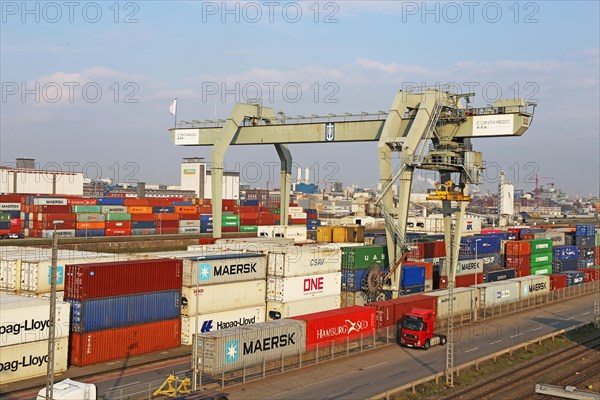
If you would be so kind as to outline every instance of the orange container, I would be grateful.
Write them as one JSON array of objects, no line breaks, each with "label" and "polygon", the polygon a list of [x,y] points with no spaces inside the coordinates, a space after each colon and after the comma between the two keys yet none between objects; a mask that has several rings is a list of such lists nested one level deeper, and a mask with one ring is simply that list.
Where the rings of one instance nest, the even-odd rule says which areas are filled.
[{"label": "orange container", "polygon": [[175,206],[175,212],[181,214],[197,214],[198,212],[198,207],[196,206]]},{"label": "orange container", "polygon": [[516,256],[527,255],[531,253],[531,246],[529,241],[525,240],[521,240],[517,241],[506,241],[505,256]]},{"label": "orange container", "polygon": [[152,214],[152,207],[150,206],[129,206],[127,211],[131,214]]},{"label": "orange container", "polygon": [[149,204],[148,203],[147,199],[143,198],[125,198],[123,204],[125,206],[146,206]]},{"label": "orange container", "polygon": [[96,229],[105,229],[105,222],[77,222],[76,227],[77,230],[82,230],[89,229],[87,230]]},{"label": "orange container", "polygon": [[157,214],[153,214],[155,222],[156,221],[177,221],[180,219],[179,214],[175,213],[155,213]]}]

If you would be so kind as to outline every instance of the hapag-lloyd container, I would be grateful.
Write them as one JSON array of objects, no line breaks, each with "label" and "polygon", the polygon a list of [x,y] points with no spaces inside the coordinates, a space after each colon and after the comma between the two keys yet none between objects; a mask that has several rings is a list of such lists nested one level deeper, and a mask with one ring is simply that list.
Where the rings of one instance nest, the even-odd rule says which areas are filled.
[{"label": "hapag-lloyd container", "polygon": [[485,283],[478,286],[479,296],[479,305],[482,307],[491,307],[496,305],[517,302],[520,298],[520,283],[514,280]]},{"label": "hapag-lloyd container", "polygon": [[292,246],[287,247],[281,252],[275,250],[268,255],[268,275],[273,276],[284,277],[288,278],[316,274],[321,274],[341,271],[342,255],[340,247],[336,244],[320,244],[316,245]]},{"label": "hapag-lloyd container", "polygon": [[520,296],[521,300],[531,297],[542,295],[549,293],[550,289],[550,283],[548,275],[537,275],[533,276],[527,276],[513,279],[520,283]]},{"label": "hapag-lloyd container", "polygon": [[326,297],[340,294],[341,289],[341,272],[335,272],[337,273],[320,274],[305,276],[285,278],[268,276],[267,281],[267,301],[287,302],[300,300],[317,297]]},{"label": "hapag-lloyd container", "polygon": [[305,321],[283,319],[258,324],[210,332],[199,337],[199,357],[201,361],[201,371],[208,373],[218,373],[258,364],[290,355],[297,355],[306,351]]},{"label": "hapag-lloyd container", "polygon": [[429,309],[436,311],[436,298],[431,296],[427,296],[420,294],[413,294],[415,295],[402,296],[398,298],[390,300],[373,302],[366,305],[375,309],[376,313],[377,327],[382,328],[398,324],[403,315],[411,311],[413,307]]},{"label": "hapag-lloyd container", "polygon": [[[477,295],[474,288],[467,287],[453,288],[453,309],[454,315],[465,314],[473,311],[478,306],[477,301]],[[423,294],[426,296],[431,296],[437,298],[436,314],[436,318],[447,318],[448,314],[449,290],[441,290]]]},{"label": "hapag-lloyd container", "polygon": [[182,284],[182,260],[170,259],[158,259],[156,260],[139,260],[116,262],[66,265],[65,298],[82,301],[89,299],[157,291],[179,289]]},{"label": "hapag-lloyd container", "polygon": [[308,351],[321,344],[325,345],[333,343],[338,343],[374,335],[376,328],[376,310],[370,307],[352,306],[341,309],[325,311],[292,317],[292,319],[306,322],[306,345]]},{"label": "hapag-lloyd container", "polygon": [[196,301],[199,301],[198,306],[198,313],[203,314],[211,313],[231,309],[265,305],[266,287],[265,280],[256,280],[217,285],[200,285],[197,290],[196,287],[184,287],[182,290],[182,307],[181,314],[191,316],[196,315]]},{"label": "hapag-lloyd container", "polygon": [[313,312],[318,312],[340,308],[341,304],[341,299],[339,294],[334,296],[322,297],[284,303],[267,301],[266,319],[269,320],[287,318]]},{"label": "hapag-lloyd container", "polygon": [[72,332],[88,332],[107,329],[112,329],[132,325],[170,319],[179,318],[181,306],[180,302],[181,296],[180,289],[171,291],[144,293],[87,300],[82,302],[70,300],[72,307],[72,315],[71,328]]},{"label": "hapag-lloyd container", "polygon": [[190,287],[198,284],[203,286],[212,284],[229,283],[240,281],[248,281],[266,279],[266,273],[267,261],[265,255],[261,254],[224,253],[220,254],[183,259],[183,286]]},{"label": "hapag-lloyd container", "polygon": [[[214,313],[198,315],[198,334],[202,334],[218,330],[226,329],[265,322],[265,306],[256,306],[252,307],[231,310]],[[196,316],[181,316],[181,343],[185,345],[191,345],[196,329]]]},{"label": "hapag-lloyd container", "polygon": [[[5,384],[12,382],[19,381],[31,378],[45,376],[47,372],[48,354],[48,340],[32,342],[3,347],[0,352],[0,383]],[[57,374],[67,370],[67,361],[69,346],[69,337],[62,337],[57,339],[55,343],[54,364],[54,372]]]},{"label": "hapag-lloyd container", "polygon": [[[71,365],[84,366],[133,356],[141,354],[174,348],[180,346],[181,330],[181,319],[177,319],[161,321],[115,329],[111,329],[84,333],[72,333],[71,338],[69,360]],[[46,355],[47,353],[47,342],[46,344]]]},{"label": "hapag-lloyd container", "polygon": [[[48,339],[49,325],[49,315],[50,303],[47,299],[43,299],[35,297],[26,297],[2,293],[0,297],[0,347],[9,346],[23,343],[39,341]],[[70,304],[61,301],[57,301],[56,306],[56,338],[68,337],[69,333],[70,309]]]}]

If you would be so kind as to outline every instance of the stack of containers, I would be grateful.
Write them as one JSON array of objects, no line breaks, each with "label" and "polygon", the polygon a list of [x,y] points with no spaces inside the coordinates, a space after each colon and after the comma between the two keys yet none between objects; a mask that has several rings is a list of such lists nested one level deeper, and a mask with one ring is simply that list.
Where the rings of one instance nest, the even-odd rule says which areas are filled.
[{"label": "stack of containers", "polygon": [[179,215],[175,213],[173,206],[152,206],[152,213],[156,230],[156,234],[177,234],[179,229]]},{"label": "stack of containers", "polygon": [[267,290],[267,319],[273,319],[284,318],[314,312],[329,310],[340,307],[342,249],[336,244],[309,244],[300,246],[274,246],[268,255]]},{"label": "stack of containers", "polygon": [[223,233],[228,232],[239,232],[240,222],[240,216],[231,213],[227,213],[223,212],[222,217],[222,231]]},{"label": "stack of containers", "polygon": [[208,214],[201,214],[200,217],[200,232],[203,233],[212,233],[213,231],[213,219],[212,215]]},{"label": "stack of containers", "polygon": [[182,276],[182,260],[158,259],[86,264],[71,264],[66,266],[65,298],[72,306],[71,320],[70,365],[83,366],[155,351],[178,347],[180,343],[180,308]]},{"label": "stack of containers", "polygon": [[235,213],[239,215],[240,219],[240,232],[257,232],[258,228],[258,224],[261,210],[261,208],[255,200],[256,205],[246,204],[242,206],[236,206]]},{"label": "stack of containers", "polygon": [[263,207],[262,211],[260,212],[259,217],[258,226],[272,226],[278,224],[280,220],[280,208],[267,208]]},{"label": "stack of containers", "polygon": [[318,217],[318,210],[316,209],[306,209],[307,219],[307,230],[310,231],[316,231],[317,227],[321,226],[321,221]]},{"label": "stack of containers", "polygon": [[22,206],[25,200],[24,196],[18,195],[0,195],[0,236],[9,233],[23,233],[25,217]]},{"label": "stack of containers", "polygon": [[558,274],[567,271],[575,271],[578,267],[578,250],[577,246],[557,246],[553,248],[553,273]]},{"label": "stack of containers", "polygon": [[531,268],[530,275],[550,275],[553,271],[553,243],[551,238],[547,239],[535,239],[531,240],[530,248],[531,250],[531,257],[530,262]]},{"label": "stack of containers", "polygon": [[307,213],[305,212],[303,207],[299,207],[295,206],[296,207],[289,207],[288,212],[289,210],[289,217],[288,221],[290,225],[302,225],[307,226]]},{"label": "stack of containers", "polygon": [[72,212],[76,214],[75,237],[81,237],[104,236],[105,232],[105,227],[106,215],[101,213],[102,205],[71,205]]},{"label": "stack of containers", "polygon": [[264,254],[239,253],[220,251],[201,256],[183,259],[182,301],[181,318],[182,325],[181,338],[183,344],[192,344],[197,321],[199,332],[205,333],[215,330],[244,326],[265,321],[265,301],[267,260]]},{"label": "stack of containers", "polygon": [[381,273],[385,273],[388,267],[387,250],[386,246],[351,246],[344,244],[341,248],[341,268],[342,272],[341,297],[341,307],[365,304],[362,288],[365,283],[368,273],[372,266],[376,266],[380,269]]},{"label": "stack of containers", "polygon": [[41,202],[60,202],[65,204],[39,204],[29,206],[29,221],[28,226],[33,230],[35,237],[41,237],[45,238],[52,237],[54,233],[54,225],[53,221],[64,221],[60,224],[56,225],[56,234],[60,237],[76,237],[76,217],[71,211],[70,200],[64,199],[48,199]]},{"label": "stack of containers", "polygon": [[[127,206],[123,205],[124,199],[114,198],[104,198],[98,200],[102,203],[100,211],[105,217],[105,227],[104,236],[127,236],[131,235],[131,216],[128,212]],[[111,203],[117,203],[121,201],[121,204],[108,204]]]},{"label": "stack of containers", "polygon": [[[0,294],[0,357],[0,382],[3,384],[46,375],[48,359],[49,307],[49,300],[45,299],[7,294]],[[55,373],[60,373],[67,370],[67,365],[69,330],[69,304],[61,301],[56,301],[56,317],[54,367]]]},{"label": "stack of containers", "polygon": [[575,243],[578,248],[578,268],[588,268],[594,266],[595,258],[596,230],[594,225],[576,225],[575,239],[576,243]]},{"label": "stack of containers", "polygon": [[149,205],[143,206],[138,206],[134,205],[128,206],[128,213],[131,214],[131,235],[152,235],[156,234],[156,223],[152,212],[154,206],[160,206],[160,204],[156,205],[150,205],[152,199],[147,199]]},{"label": "stack of containers", "polygon": [[175,202],[173,207],[178,222],[175,222],[175,226],[179,229],[173,233],[186,234],[197,234],[201,233],[201,217],[199,211],[198,206],[189,204],[187,205],[183,204],[183,202]]},{"label": "stack of containers", "polygon": [[535,239],[531,240],[523,240],[506,242],[505,258],[506,268],[515,269],[517,277],[540,274],[548,274],[552,273],[552,262],[553,258],[552,247],[552,239]]}]

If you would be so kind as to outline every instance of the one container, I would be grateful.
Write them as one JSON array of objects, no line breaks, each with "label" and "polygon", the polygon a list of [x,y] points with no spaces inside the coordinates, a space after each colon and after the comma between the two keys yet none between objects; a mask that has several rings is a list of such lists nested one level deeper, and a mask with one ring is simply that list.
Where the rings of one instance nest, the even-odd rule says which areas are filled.
[{"label": "one container", "polygon": [[181,314],[191,316],[196,314],[196,301],[199,301],[198,310],[200,314],[212,313],[230,309],[251,307],[265,304],[266,287],[265,280],[258,280],[216,285],[200,285],[196,290],[196,287],[184,287],[182,290],[182,307]]},{"label": "one container", "polygon": [[[207,314],[198,315],[198,333],[202,334],[218,330],[226,329],[265,322],[266,311],[265,306],[255,306],[251,307],[231,310]],[[196,316],[181,316],[181,343],[185,345],[191,345],[196,329]]]},{"label": "one container", "polygon": [[258,364],[290,355],[298,355],[306,351],[305,322],[287,319],[272,321],[259,324],[216,331],[202,335],[199,339],[199,353],[202,371],[206,373],[218,373]]},{"label": "one container", "polygon": [[341,272],[342,254],[340,247],[335,244],[318,244],[316,245],[294,246],[287,246],[280,251],[276,249],[269,253],[268,262],[268,274],[271,276],[286,277],[293,277],[336,272]]},{"label": "one container", "polygon": [[376,326],[376,310],[369,307],[352,306],[346,308],[302,315],[291,318],[297,320],[306,322],[306,344],[307,350],[313,349],[319,345],[327,345],[354,340],[375,335]]},{"label": "one container", "polygon": [[491,272],[484,273],[484,277],[483,281],[488,283],[506,280],[515,278],[515,270],[513,269],[501,269],[503,270],[499,270]]},{"label": "one container", "polygon": [[180,305],[181,294],[179,289],[171,291],[144,293],[87,300],[82,302],[70,300],[72,307],[72,317],[71,328],[72,332],[88,332],[107,329],[112,329],[132,325],[177,318],[180,314]]},{"label": "one container", "polygon": [[[0,382],[4,384],[36,377],[45,376],[47,372],[48,354],[48,340],[32,342],[2,347],[0,354]],[[54,373],[58,374],[67,370],[67,359],[69,347],[69,341],[68,337],[57,338],[55,343],[54,364]]]},{"label": "one container", "polygon": [[[474,288],[466,287],[461,288],[453,288],[453,309],[454,315],[459,315],[471,312],[478,307],[477,300],[477,296]],[[437,300],[437,305],[436,307],[437,311],[436,318],[447,318],[448,314],[448,308],[449,294],[448,290],[441,290],[428,293],[424,293],[423,295],[435,297]]]},{"label": "one container", "polygon": [[115,329],[104,330],[84,333],[72,333],[71,338],[69,360],[71,365],[83,366],[130,357],[141,354],[160,351],[180,346],[181,330],[181,319],[177,319],[154,322],[147,324],[137,325]]},{"label": "one container", "polygon": [[305,276],[286,278],[268,276],[267,281],[267,301],[273,301],[286,302],[302,300],[308,298],[334,296],[340,294],[341,286],[341,272],[335,273],[321,274]]},{"label": "one container", "polygon": [[203,286],[205,285],[266,279],[266,256],[262,254],[234,254],[222,254],[196,257],[188,259],[183,259],[183,286],[191,287],[199,284]]},{"label": "one container", "polygon": [[549,293],[550,289],[550,283],[548,275],[537,275],[533,276],[527,276],[513,279],[521,284],[520,293],[521,301],[529,297],[533,297]]},{"label": "one container", "polygon": [[513,303],[519,301],[520,297],[520,283],[512,279],[504,281],[486,283],[478,285],[479,295],[479,301],[480,307],[492,307],[501,304]]},{"label": "one container", "polygon": [[341,295],[334,295],[336,296],[321,297],[298,301],[284,303],[280,302],[267,302],[266,320],[282,319],[309,313],[337,309],[341,306]]},{"label": "one container", "polygon": [[82,301],[89,299],[148,292],[172,290],[180,288],[182,283],[182,260],[166,259],[158,260],[137,260],[117,262],[66,265],[65,298]]}]

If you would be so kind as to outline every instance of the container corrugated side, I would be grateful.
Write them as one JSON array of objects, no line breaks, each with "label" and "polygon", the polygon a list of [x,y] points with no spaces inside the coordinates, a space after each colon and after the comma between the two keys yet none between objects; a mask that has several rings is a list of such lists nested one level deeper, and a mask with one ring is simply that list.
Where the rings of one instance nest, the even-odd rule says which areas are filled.
[{"label": "container corrugated side", "polygon": [[161,321],[127,327],[83,333],[71,333],[69,361],[71,365],[84,366],[106,361],[110,361],[142,354],[170,349],[180,346],[181,330],[181,319],[177,319]]},{"label": "container corrugated side", "polygon": [[[475,273],[479,274],[483,274],[483,267],[484,263],[482,257],[477,259],[472,259],[458,260],[457,263],[456,276],[470,275]],[[440,264],[440,268],[441,274],[447,276],[447,272],[446,269],[448,264],[446,259],[442,259]]]},{"label": "container corrugated side", "polygon": [[537,296],[542,295],[549,293],[550,289],[550,283],[548,275],[536,275],[534,276],[527,276],[513,279],[516,281],[520,282],[521,287],[520,290],[520,296],[521,300],[525,299],[529,297]]},{"label": "container corrugated side", "polygon": [[341,304],[341,299],[339,294],[334,296],[322,297],[284,303],[280,302],[274,302],[268,301],[266,304],[266,320],[274,320],[273,315],[278,315],[272,313],[278,313],[279,318],[287,318],[309,313],[313,312],[317,312],[340,308]]},{"label": "container corrugated side", "polygon": [[375,308],[377,313],[377,322],[378,328],[382,328],[398,324],[403,315],[411,311],[413,307],[436,310],[437,300],[435,297],[430,296],[426,296],[422,294],[415,294],[413,295],[402,296],[395,299],[370,303],[366,305],[369,307]]},{"label": "container corrugated side", "polygon": [[374,264],[377,264],[383,266],[388,266],[387,253],[387,249],[385,246],[371,245],[372,246],[345,247],[341,248],[344,254],[343,259],[343,267],[346,269],[362,269],[367,268]]},{"label": "container corrugated side", "polygon": [[181,294],[179,290],[156,292],[92,299],[81,302],[71,299],[72,309],[72,319],[71,328],[72,332],[89,332],[157,321],[178,318],[180,314],[180,306]]},{"label": "container corrugated side", "polygon": [[267,301],[273,301],[286,302],[302,300],[307,298],[324,297],[338,295],[341,290],[341,272],[331,273],[287,278],[273,277],[267,277]]},{"label": "container corrugated side", "polygon": [[138,260],[106,263],[78,264],[66,265],[65,288],[65,299],[82,300],[156,291],[172,290],[180,288],[182,284],[182,260],[168,259],[156,260]]},{"label": "container corrugated side", "polygon": [[[198,333],[201,334],[223,329],[227,329],[237,327],[265,322],[266,309],[265,306],[255,306],[253,307],[241,308],[237,309],[207,314],[198,315]],[[196,328],[196,316],[181,316],[182,325],[181,330],[181,343],[187,345],[191,345]]]},{"label": "container corrugated side", "polygon": [[19,286],[20,268],[16,265],[20,264],[20,260],[6,260],[2,259],[0,262],[0,290],[12,292],[17,290]]},{"label": "container corrugated side", "polygon": [[[47,340],[49,329],[49,316],[50,302],[44,299],[33,297],[27,297],[2,293],[0,296],[0,347],[38,341],[43,340]],[[57,301],[56,306],[56,338],[68,337],[69,333],[70,309],[70,305],[61,301]]]},{"label": "container corrugated side", "polygon": [[285,319],[213,332],[200,336],[199,341],[199,356],[201,360],[201,371],[208,373],[216,373],[259,364],[274,359],[279,359],[283,356],[303,354],[306,350],[305,322]]},{"label": "container corrugated side", "polygon": [[512,280],[504,280],[506,281],[501,281],[486,283],[478,285],[479,295],[479,303],[481,307],[491,307],[496,305],[512,303],[520,300],[520,283]]},{"label": "container corrugated side", "polygon": [[271,276],[286,277],[293,277],[328,273],[341,271],[342,255],[341,248],[336,244],[323,244],[286,247],[284,252],[274,251],[268,254],[268,274]]},{"label": "container corrugated side", "polygon": [[182,290],[182,307],[181,314],[191,316],[196,315],[196,301],[199,301],[198,310],[200,314],[212,313],[229,309],[250,307],[260,305],[265,305],[266,288],[266,284],[265,280],[257,280],[217,285],[210,285],[195,287],[184,287]]},{"label": "container corrugated side", "polygon": [[[48,341],[41,341],[33,342],[3,347],[0,353],[0,382],[4,384],[36,377],[45,376],[47,372],[48,354]],[[67,362],[69,346],[69,341],[68,337],[57,338],[55,345],[55,356],[54,371],[56,375],[67,370]]]},{"label": "container corrugated side", "polygon": [[[474,288],[454,288],[453,293],[453,309],[454,315],[466,314],[467,313],[472,312],[477,305],[477,296]],[[425,295],[435,297],[437,298],[436,313],[436,318],[446,318],[448,315],[449,290],[441,290],[422,294]]]},{"label": "container corrugated side", "polygon": [[262,254],[222,254],[211,256],[202,256],[191,259],[183,259],[183,286],[191,287],[197,284],[202,285],[229,283],[240,281],[247,281],[265,279],[267,264],[266,256]]}]

